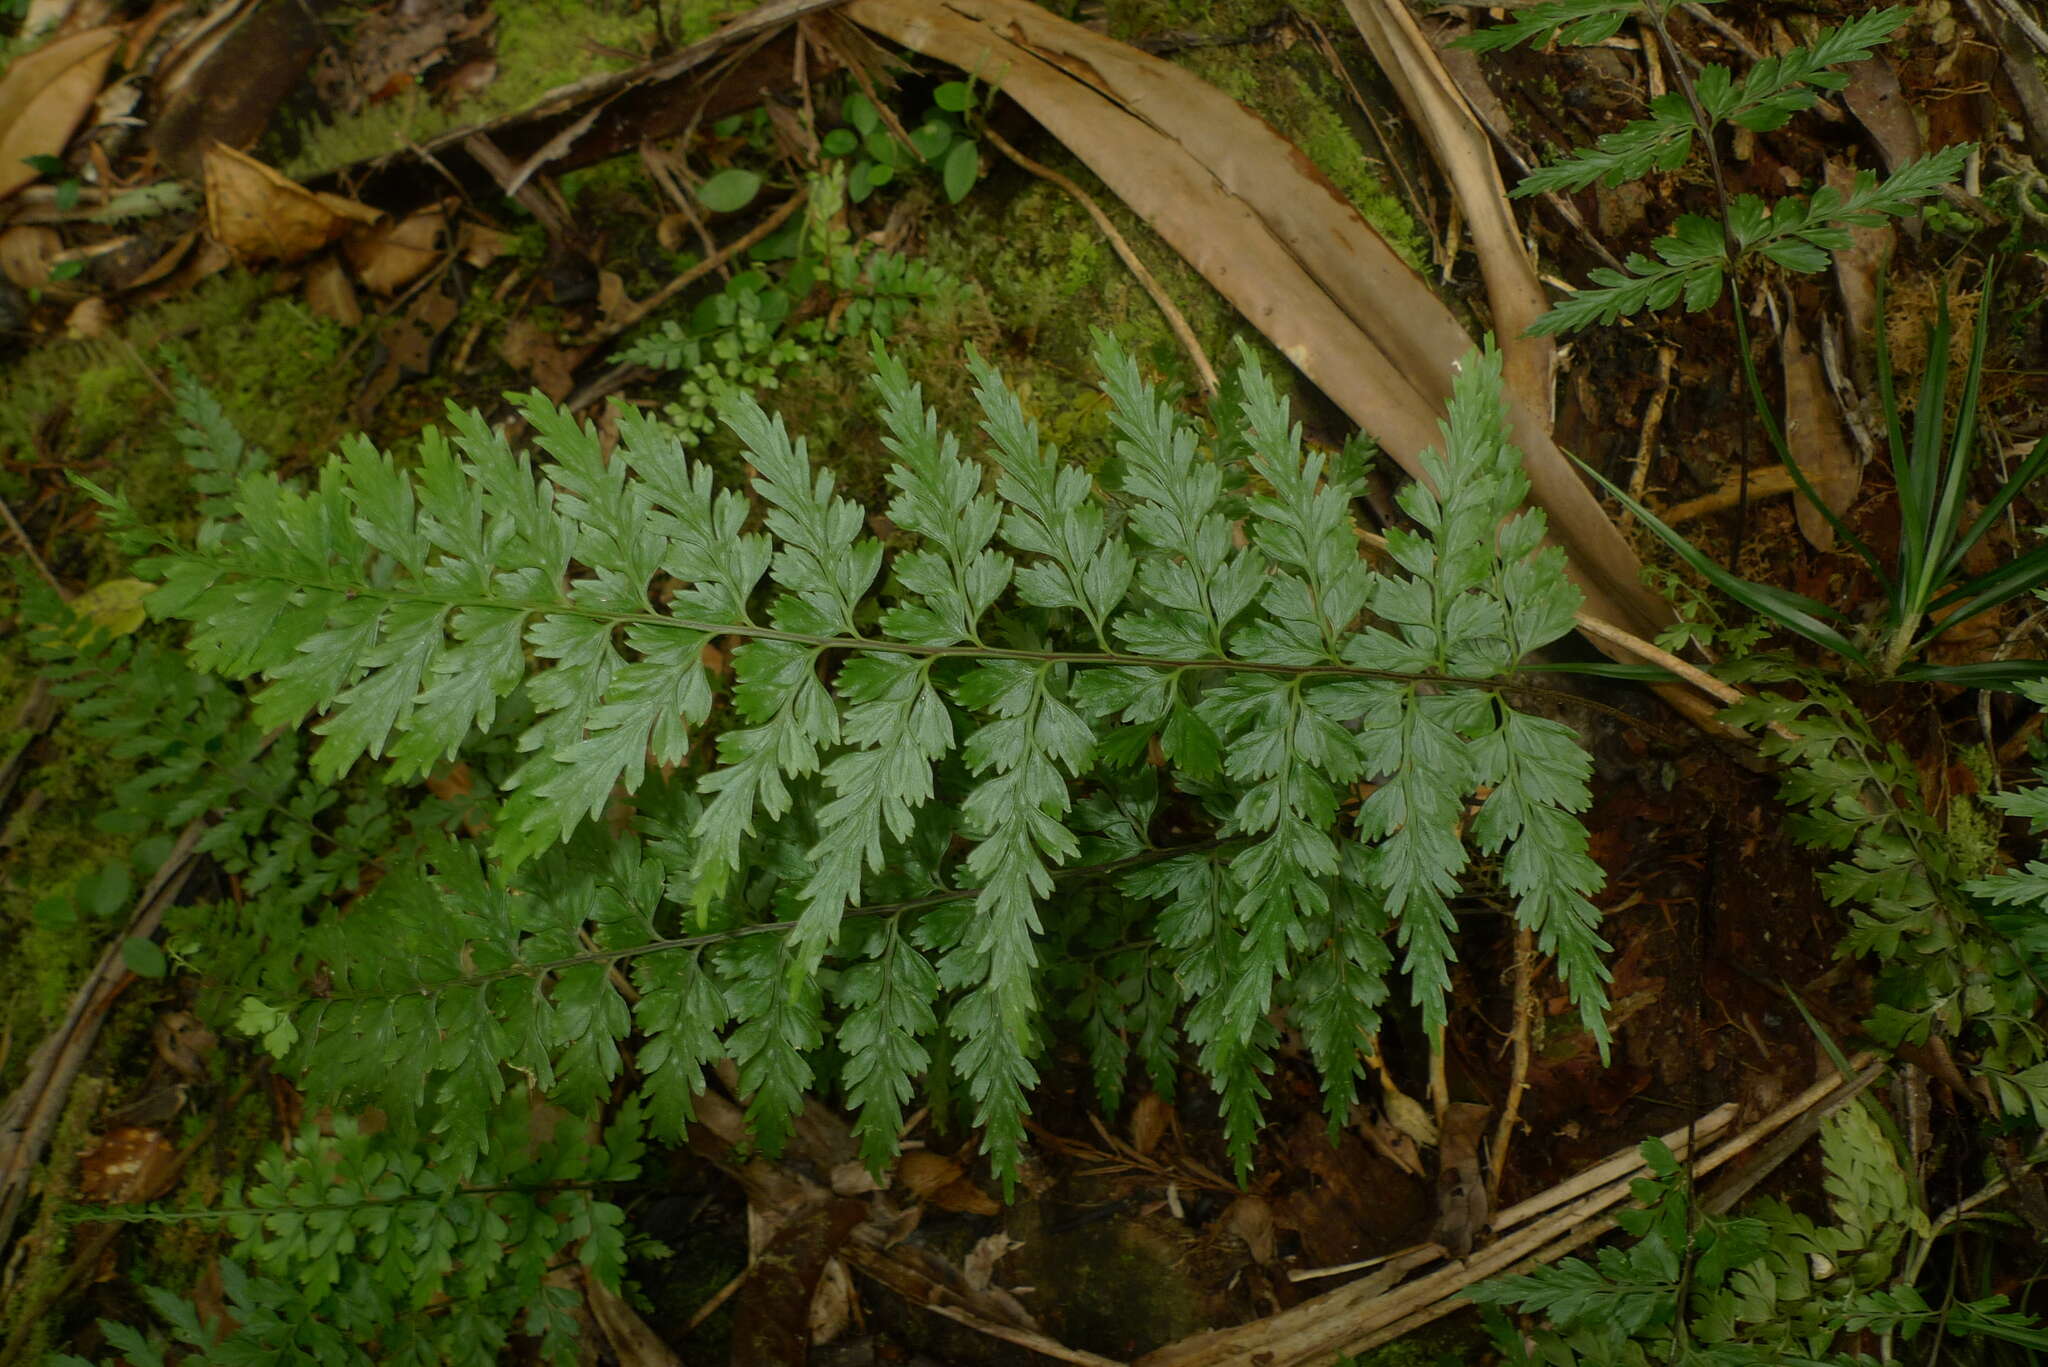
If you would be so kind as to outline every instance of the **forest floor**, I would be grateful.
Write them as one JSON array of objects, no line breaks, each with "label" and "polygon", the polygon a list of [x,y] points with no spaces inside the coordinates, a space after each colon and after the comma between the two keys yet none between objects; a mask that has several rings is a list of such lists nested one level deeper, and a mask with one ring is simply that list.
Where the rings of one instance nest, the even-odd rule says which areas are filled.
[{"label": "forest floor", "polygon": [[[148,640],[171,636],[112,607],[131,571],[72,475],[124,489],[147,520],[189,528],[199,505],[171,393],[190,375],[284,474],[308,473],[351,432],[398,450],[452,403],[506,419],[506,392],[536,388],[596,419],[612,397],[699,426],[720,383],[764,384],[853,498],[880,507],[886,456],[866,411],[864,330],[837,325],[850,297],[825,283],[791,301],[763,269],[695,269],[784,203],[832,129],[851,133],[844,165],[876,178],[860,99],[898,51],[820,8],[691,69],[588,102],[546,91],[644,69],[740,16],[706,0],[405,0],[310,7],[217,4],[205,37],[175,1],[140,15],[101,0],[32,4],[74,34],[127,25],[84,85],[140,100],[138,122],[70,93],[28,93],[5,113],[64,122],[63,155],[0,207],[0,485],[12,582],[0,594],[0,786],[0,1091],[15,1091],[142,899],[163,902],[168,954],[134,951],[94,1009],[97,1032],[24,1174],[0,1271],[0,1366],[106,1351],[98,1320],[143,1320],[145,1285],[220,1303],[216,1223],[81,1223],[81,1201],[206,1209],[236,1192],[262,1152],[315,1121],[178,950],[256,871],[177,862],[176,831],[135,831],[119,793],[136,772],[38,688],[24,602],[38,582]],[[1125,1360],[1297,1305],[1444,1231],[1438,1174],[1457,1160],[1421,1143],[1432,1099],[1520,1108],[1510,1152],[1492,1152],[1496,1210],[1732,1101],[1751,1119],[1805,1090],[1869,1013],[1880,987],[1866,962],[1837,955],[1845,920],[1814,879],[1823,859],[1790,838],[1772,768],[1627,682],[1591,680],[1561,707],[1595,756],[1592,854],[1603,869],[1615,1048],[1605,1061],[1547,969],[1523,977],[1504,897],[1468,897],[1439,1078],[1426,1039],[1396,1019],[1378,1042],[1377,1083],[1333,1138],[1306,1055],[1283,1047],[1250,1184],[1234,1183],[1211,1093],[1191,1070],[1169,1098],[1138,1086],[1105,1110],[1078,1040],[1055,1039],[1035,1101],[1032,1167],[1013,1204],[999,1203],[959,1129],[929,1132],[913,1191],[932,1263],[1001,1293],[1076,1361]],[[968,346],[997,362],[1063,448],[1101,447],[1108,430],[1089,361],[1090,329],[1105,326],[1184,392],[1201,384],[1188,344],[1223,365],[1240,337],[1291,376],[1280,350],[1067,147],[1011,102],[990,98],[945,128],[968,157],[901,169],[843,213],[848,238],[943,274],[944,287],[883,290],[893,346],[943,415],[965,427]],[[1933,0],[1819,112],[1731,143],[1727,189],[1768,195],[1966,140],[1992,147],[1961,192],[1821,274],[1774,279],[1751,295],[1766,380],[1815,425],[1844,426],[1825,384],[1792,393],[1781,359],[1811,350],[1852,371],[1879,250],[1891,254],[1888,326],[1903,385],[1917,381],[1941,282],[1964,326],[1983,303],[1969,261],[1996,253],[2005,271],[1982,398],[1990,447],[2012,454],[2048,423],[2045,275],[2038,59],[1976,7]],[[1562,353],[1552,426],[1558,441],[1746,576],[1856,607],[1874,594],[1862,565],[1794,510],[1744,389],[1726,307],[1589,330]],[[1196,73],[1285,136],[1478,336],[1490,319],[1474,241],[1431,150],[1336,0],[1091,0],[1058,13]],[[639,1238],[629,1275],[643,1324],[682,1360],[782,1361],[744,1346],[764,1323],[829,1323],[811,1362],[1031,1362],[1037,1354],[862,1278],[746,1276],[767,1196],[737,1180],[704,1142],[649,1157],[640,1187],[619,1197]],[[1601,45],[1463,58],[1505,142],[1539,151],[1584,145],[1638,113],[1668,79],[1644,25]],[[2024,712],[1927,686],[1871,700],[1874,724],[1909,755],[1932,807],[1964,806],[2028,759]],[[1579,281],[1712,199],[1707,178],[1690,170],[1564,196],[1516,202],[1547,281]],[[1695,62],[1788,47],[1821,11],[1734,0],[1676,24]],[[1850,525],[1876,541],[1896,526],[1884,452],[1841,438],[1827,468]],[[1359,1358],[1387,1364],[1482,1361],[1492,1350],[1467,1311]],[[1337,401],[1296,375],[1292,394],[1312,441],[1340,447],[1354,426]],[[1983,1140],[1955,1098],[1932,1111],[1951,1186]],[[908,122],[957,71],[917,57],[890,100]],[[676,322],[666,365],[616,359],[649,319]],[[1117,251],[1121,239],[1187,317],[1184,341]],[[593,1319],[592,1360],[663,1361]],[[1800,1152],[1768,1189],[1819,1189],[1818,1158]],[[1401,472],[1386,462],[1360,515],[1387,516]],[[816,1116],[814,1165],[835,1153],[829,1097]],[[739,469],[729,439],[706,433],[711,460]],[[2018,608],[1985,639],[2001,647],[2024,625]],[[1676,561],[1631,527],[1647,564]],[[262,166],[208,151],[219,138]]]}]

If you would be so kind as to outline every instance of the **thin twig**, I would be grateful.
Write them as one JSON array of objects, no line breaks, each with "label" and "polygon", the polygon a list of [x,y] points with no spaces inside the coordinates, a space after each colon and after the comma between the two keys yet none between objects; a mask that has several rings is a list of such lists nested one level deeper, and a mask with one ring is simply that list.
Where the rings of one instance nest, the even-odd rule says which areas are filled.
[{"label": "thin twig", "polygon": [[1070,178],[1023,155],[991,127],[983,130],[989,141],[1021,168],[1065,191],[1081,205],[1160,310],[1169,327],[1190,358],[1206,395],[1212,398],[1219,392],[1218,376],[1184,316],[1100,206]]},{"label": "thin twig", "polygon": [[682,273],[642,301],[632,305],[615,318],[599,326],[581,340],[582,344],[589,345],[609,340],[635,325],[694,283],[766,238],[780,227],[808,198],[808,189],[799,189],[752,229]]},{"label": "thin twig", "polygon": [[[1646,490],[1648,475],[1661,422],[1672,387],[1672,372],[1677,348],[1668,344],[1659,344],[1657,388],[1643,415],[1635,463],[1631,473],[1629,491],[1631,498],[1640,503]],[[1653,48],[1646,45],[1645,52]]]},{"label": "thin twig", "polygon": [[1746,499],[1752,503],[1768,498],[1792,493],[1795,488],[1792,478],[1782,465],[1775,465],[1739,471],[1719,488],[1701,496],[1667,508],[1660,515],[1668,526],[1676,527],[1690,521],[1736,507]]},{"label": "thin twig", "polygon": [[0,497],[0,516],[20,546],[24,554],[38,574],[63,601],[69,603],[74,595],[59,582],[43,559],[4,497]]},{"label": "thin twig", "polygon": [[1507,1169],[1507,1158],[1519,1117],[1519,1105],[1526,1090],[1531,1059],[1531,1036],[1535,1014],[1533,981],[1536,952],[1532,930],[1520,926],[1515,935],[1514,987],[1512,1041],[1512,1071],[1508,1091],[1494,1135],[1488,1180],[1488,1209],[1497,1203],[1501,1183]]}]

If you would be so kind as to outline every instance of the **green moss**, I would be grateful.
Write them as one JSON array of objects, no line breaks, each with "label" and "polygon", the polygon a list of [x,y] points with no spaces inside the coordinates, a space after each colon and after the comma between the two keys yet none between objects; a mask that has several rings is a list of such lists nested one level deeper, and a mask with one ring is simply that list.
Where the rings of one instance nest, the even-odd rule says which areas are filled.
[{"label": "green moss", "polygon": [[31,1326],[15,1360],[26,1363],[39,1363],[56,1347],[60,1318],[44,1312],[69,1273],[75,1228],[62,1218],[62,1208],[74,1198],[77,1159],[89,1148],[94,1119],[109,1086],[103,1076],[87,1073],[75,1080],[46,1152],[46,1162],[30,1183],[41,1199],[26,1230],[18,1228],[15,1249],[26,1252],[20,1263],[10,1267],[0,1299],[0,1327]]},{"label": "green moss", "polygon": [[[1238,37],[1255,34],[1274,23],[1303,13],[1327,27],[1344,27],[1350,24],[1341,0],[1304,0],[1298,5],[1279,0],[1109,0],[1104,7],[1110,36],[1128,40],[1164,34],[1186,34],[1207,37]],[[1047,7],[1062,10],[1057,3]]]},{"label": "green moss", "polygon": [[1299,147],[1402,258],[1420,271],[1428,262],[1428,240],[1402,199],[1373,171],[1378,159],[1367,151],[1358,134],[1359,117],[1325,65],[1304,45],[1286,53],[1266,44],[1193,50],[1180,59],[1188,68],[1254,111]]},{"label": "green moss", "polygon": [[[289,468],[329,449],[340,432],[353,377],[338,362],[345,334],[261,277],[236,272],[217,277],[179,299],[127,319],[120,341],[50,342],[13,363],[0,381],[0,469],[32,455],[125,491],[145,519],[178,530],[195,517],[189,475],[174,427],[171,403],[137,365],[142,357],[164,377],[173,358],[210,386],[243,433]],[[96,823],[133,766],[111,758],[61,716],[33,753],[16,795],[36,794],[32,808],[17,800],[0,849],[0,978],[14,986],[0,1006],[0,1020],[17,1041],[35,1041],[63,1009],[111,929],[97,920],[62,929],[35,924],[30,912],[37,902],[108,863],[130,858],[132,838],[107,834]],[[91,531],[90,520],[67,516],[49,556],[58,575],[74,585],[129,574],[125,556]],[[11,716],[36,671],[18,631],[0,649],[0,716]],[[0,621],[16,612],[13,580],[0,575]],[[17,1072],[26,1048],[14,1051],[9,1070]],[[28,492],[26,485],[11,481],[10,498]]]},{"label": "green moss", "polygon": [[[497,75],[490,85],[471,98],[449,107],[432,101],[415,87],[334,123],[308,123],[296,129],[297,151],[282,161],[284,173],[302,180],[346,164],[396,151],[444,132],[532,106],[547,91],[581,78],[635,66],[655,41],[653,10],[618,0],[499,0],[494,4]],[[709,34],[729,7],[720,0],[685,0],[670,11],[671,38],[684,44]]]}]

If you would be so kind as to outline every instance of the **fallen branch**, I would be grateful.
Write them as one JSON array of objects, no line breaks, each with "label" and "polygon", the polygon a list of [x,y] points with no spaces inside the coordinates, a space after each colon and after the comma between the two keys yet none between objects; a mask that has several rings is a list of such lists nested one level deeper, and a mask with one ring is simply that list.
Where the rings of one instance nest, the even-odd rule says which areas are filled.
[{"label": "fallen branch", "polygon": [[[1408,1333],[1464,1305],[1463,1289],[1479,1281],[1557,1259],[1594,1240],[1614,1226],[1610,1212],[1631,1198],[1633,1182],[1647,1172],[1636,1150],[1628,1149],[1531,1199],[1494,1214],[1489,1226],[1502,1235],[1491,1246],[1399,1285],[1383,1271],[1251,1324],[1190,1337],[1140,1358],[1135,1367],[1219,1367],[1223,1364],[1257,1362],[1262,1367],[1311,1367],[1345,1354],[1359,1354]],[[1729,1103],[1662,1139],[1681,1162],[1714,1143],[1691,1167],[1695,1181],[1784,1132],[1784,1143],[1772,1143],[1725,1189],[1745,1192],[1802,1144],[1828,1112],[1845,1103],[1875,1079],[1885,1065],[1865,1055],[1854,1061],[1852,1076],[1828,1076],[1733,1137],[1715,1144],[1733,1122],[1737,1107]],[[1442,1249],[1427,1244],[1398,1254],[1388,1268],[1406,1265],[1418,1270],[1442,1259]],[[1702,1203],[1725,1199],[1719,1188]]]}]

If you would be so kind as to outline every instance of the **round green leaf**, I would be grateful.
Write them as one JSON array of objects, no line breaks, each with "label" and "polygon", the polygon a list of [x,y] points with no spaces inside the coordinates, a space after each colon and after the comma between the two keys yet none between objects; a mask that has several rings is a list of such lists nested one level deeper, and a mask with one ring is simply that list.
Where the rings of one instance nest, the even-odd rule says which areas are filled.
[{"label": "round green leaf", "polygon": [[953,142],[954,131],[948,124],[932,120],[922,125],[910,134],[911,142],[926,163],[935,162]]},{"label": "round green leaf", "polygon": [[979,155],[977,142],[972,139],[965,139],[953,145],[945,158],[942,170],[942,183],[949,202],[959,203],[972,188],[979,176]]},{"label": "round green leaf", "polygon": [[705,180],[697,189],[697,196],[702,204],[715,212],[732,212],[744,207],[756,197],[763,183],[762,178],[758,173],[739,168],[729,168]]},{"label": "round green leaf", "polygon": [[847,128],[836,128],[827,133],[821,141],[821,150],[825,155],[833,157],[844,157],[856,150],[860,144],[859,136],[852,130]]},{"label": "round green leaf", "polygon": [[848,198],[855,204],[863,203],[872,193],[875,186],[872,179],[873,172],[877,169],[872,162],[862,161],[854,167],[848,178]]},{"label": "round green leaf", "polygon": [[898,167],[904,159],[904,150],[887,131],[877,130],[868,134],[864,141],[864,147],[869,158],[883,166]]},{"label": "round green leaf", "polygon": [[149,978],[161,978],[167,974],[168,962],[162,949],[151,939],[144,937],[129,937],[123,941],[121,948],[122,960],[128,969],[139,976]]},{"label": "round green leaf", "polygon": [[943,110],[955,113],[964,112],[972,103],[972,93],[969,86],[963,82],[954,81],[941,84],[933,93],[933,102]]},{"label": "round green leaf", "polygon": [[886,164],[877,164],[871,167],[869,179],[872,186],[878,187],[888,184],[894,177],[894,167]]},{"label": "round green leaf", "polygon": [[848,96],[844,104],[844,115],[860,134],[865,135],[873,131],[880,124],[879,115],[873,104],[864,95],[854,94]]}]

